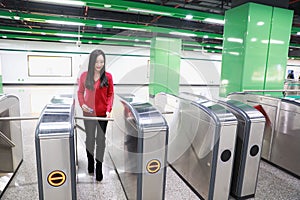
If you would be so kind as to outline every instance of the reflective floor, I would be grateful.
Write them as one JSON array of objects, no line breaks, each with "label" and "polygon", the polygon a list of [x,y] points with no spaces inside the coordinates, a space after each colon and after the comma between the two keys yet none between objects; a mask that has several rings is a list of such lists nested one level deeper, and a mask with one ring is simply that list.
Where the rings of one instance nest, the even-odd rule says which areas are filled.
[{"label": "reflective floor", "polygon": [[[106,151],[104,165],[104,178],[102,182],[97,182],[94,176],[87,174],[87,161],[85,153],[85,135],[83,131],[78,131],[77,144],[78,159],[77,176],[77,200],[102,199],[121,200],[126,199],[121,184],[115,171],[112,167],[110,157]],[[37,173],[35,151],[35,138],[34,134],[37,120],[27,120],[22,122],[23,138],[23,162],[3,195],[1,199],[6,200],[33,200],[38,199]],[[278,169],[263,161],[261,161],[256,196],[251,199],[260,200],[300,200],[300,180]],[[73,93],[75,90],[73,86],[4,86],[4,93],[16,94],[20,98],[21,110],[21,116],[38,116],[45,105],[50,102],[52,96],[60,94]],[[178,199],[199,199],[172,170],[170,167],[167,171],[166,192],[165,199],[169,200]],[[119,91],[123,93],[130,92],[123,88]]]}]

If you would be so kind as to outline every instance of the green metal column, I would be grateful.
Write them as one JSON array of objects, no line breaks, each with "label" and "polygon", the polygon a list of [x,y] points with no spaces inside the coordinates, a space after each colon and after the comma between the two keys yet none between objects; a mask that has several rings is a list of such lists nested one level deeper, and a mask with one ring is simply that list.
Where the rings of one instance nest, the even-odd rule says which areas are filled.
[{"label": "green metal column", "polygon": [[150,97],[154,97],[157,93],[162,92],[173,94],[178,94],[179,90],[180,70],[180,55],[182,43],[181,39],[171,38],[156,37],[152,38],[150,52],[150,76],[149,93]]},{"label": "green metal column", "polygon": [[[228,10],[225,14],[224,39],[223,44],[222,64],[221,79],[220,96],[226,96],[232,92],[237,92],[245,90],[283,90],[285,70],[287,61],[289,42],[293,16],[293,12],[290,10],[252,3],[247,3],[238,7]],[[268,93],[275,96],[281,95],[281,93]],[[265,92],[264,94],[269,94]]]}]

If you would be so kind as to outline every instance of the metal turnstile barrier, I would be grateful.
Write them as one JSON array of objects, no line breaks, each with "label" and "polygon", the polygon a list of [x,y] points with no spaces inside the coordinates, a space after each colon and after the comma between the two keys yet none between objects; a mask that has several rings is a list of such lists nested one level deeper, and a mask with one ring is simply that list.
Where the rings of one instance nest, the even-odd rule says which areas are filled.
[{"label": "metal turnstile barrier", "polygon": [[163,200],[165,195],[166,169],[166,161],[168,137],[168,127],[165,120],[157,109],[147,102],[139,102],[133,97],[115,95],[113,111],[114,119],[111,135],[108,135],[108,150],[120,179],[123,188],[126,196],[129,199],[134,199],[143,200],[150,199]]},{"label": "metal turnstile barrier", "polygon": [[[213,101],[219,103],[227,107],[236,117],[238,121],[237,136],[235,152],[234,160],[234,164],[232,177],[231,188],[231,195],[238,199],[244,199],[249,198],[255,196],[259,167],[263,137],[265,124],[265,118],[263,114],[256,109],[242,102],[234,100],[220,98],[212,100]],[[207,99],[203,96],[191,94],[186,94],[189,95],[195,96],[201,99]]]},{"label": "metal turnstile barrier", "polygon": [[36,151],[37,167],[38,177],[39,199],[75,200],[76,198],[76,176],[75,159],[74,124],[74,104],[47,104],[41,114],[36,130],[35,137]]},{"label": "metal turnstile barrier", "polygon": [[[21,122],[18,120],[14,121],[8,120],[1,120],[0,123],[0,198],[7,187],[10,181],[13,177],[23,160],[23,148],[22,139]],[[20,105],[18,97],[10,94],[4,94],[0,96],[0,118],[7,118],[20,117]]]},{"label": "metal turnstile barrier", "polygon": [[168,148],[168,161],[171,167],[201,199],[218,200],[229,199],[230,186],[236,137],[237,121],[236,117],[228,110],[223,106],[215,103],[206,99],[200,102],[199,98],[186,97],[179,97],[162,93],[156,95],[154,101],[156,107],[160,109],[162,113],[171,113],[167,118],[170,129],[170,136]]},{"label": "metal turnstile barrier", "polygon": [[233,93],[228,96],[228,98],[238,100],[255,107],[261,111],[265,115],[266,119],[266,124],[264,134],[262,152],[262,157],[268,161],[286,170],[296,176],[300,178],[300,156],[299,158],[300,147],[299,142],[300,144],[300,103],[294,100],[286,99],[282,99],[274,97],[248,93]]}]

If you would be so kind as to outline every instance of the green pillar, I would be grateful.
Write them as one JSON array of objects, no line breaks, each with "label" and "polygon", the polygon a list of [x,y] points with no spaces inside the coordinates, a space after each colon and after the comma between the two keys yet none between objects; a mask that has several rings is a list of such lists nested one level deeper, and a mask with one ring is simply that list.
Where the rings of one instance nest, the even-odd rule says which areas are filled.
[{"label": "green pillar", "polygon": [[150,97],[154,97],[157,93],[162,92],[173,94],[178,94],[179,90],[180,70],[180,56],[182,43],[181,39],[160,37],[152,38],[150,52],[150,76],[149,93]]},{"label": "green pillar", "polygon": [[[283,90],[285,72],[288,54],[289,43],[293,16],[293,11],[275,7],[252,3],[247,3],[232,9],[228,10],[225,14],[224,39],[223,44],[222,64],[221,79],[220,96],[226,96],[232,92],[237,92],[245,90]],[[281,93],[270,93],[266,92],[263,94],[269,94],[275,96],[281,96]]]}]

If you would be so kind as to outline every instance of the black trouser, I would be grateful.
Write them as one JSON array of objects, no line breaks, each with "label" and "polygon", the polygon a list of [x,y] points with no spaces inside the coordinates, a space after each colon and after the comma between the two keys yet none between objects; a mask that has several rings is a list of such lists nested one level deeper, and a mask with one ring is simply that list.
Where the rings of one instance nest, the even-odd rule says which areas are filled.
[{"label": "black trouser", "polygon": [[[84,123],[86,132],[86,148],[89,152],[94,158],[95,142],[96,144],[96,160],[103,162],[103,160],[105,149],[105,141],[106,137],[105,136],[107,124],[107,121],[86,120],[85,121],[84,119]],[[97,133],[96,135],[96,131],[97,129]]]}]

